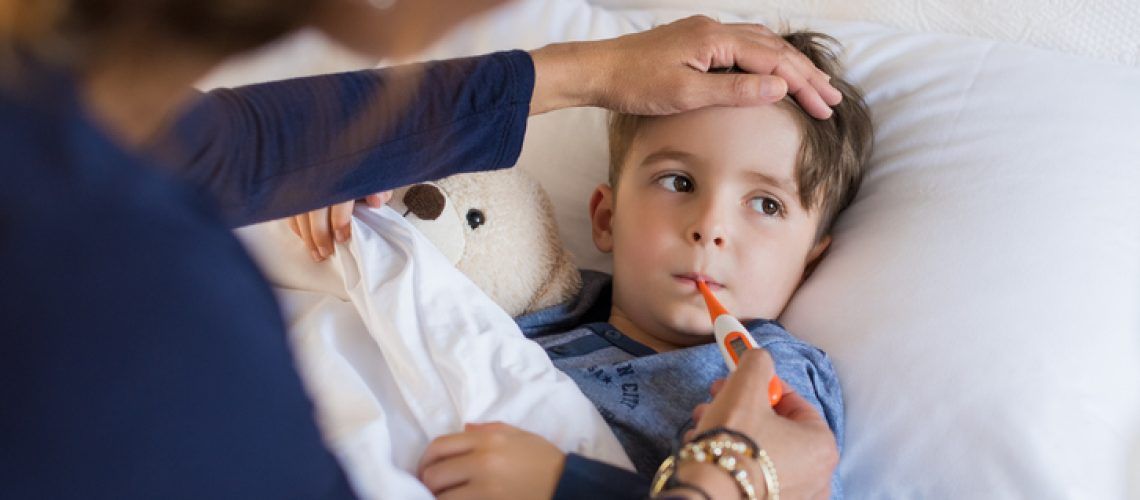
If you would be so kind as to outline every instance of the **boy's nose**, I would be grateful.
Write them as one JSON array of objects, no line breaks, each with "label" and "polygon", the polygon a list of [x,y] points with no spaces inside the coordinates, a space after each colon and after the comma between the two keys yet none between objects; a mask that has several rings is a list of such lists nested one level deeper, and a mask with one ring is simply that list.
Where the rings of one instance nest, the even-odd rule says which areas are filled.
[{"label": "boy's nose", "polygon": [[715,230],[696,230],[691,233],[690,237],[693,242],[697,244],[711,244],[718,247],[724,247],[724,237]]},{"label": "boy's nose", "polygon": [[721,201],[716,197],[710,196],[702,200],[699,207],[693,207],[697,209],[689,214],[692,218],[687,221],[686,238],[692,243],[698,246],[710,246],[722,249],[726,244],[726,229],[724,225],[726,211],[725,202]]}]

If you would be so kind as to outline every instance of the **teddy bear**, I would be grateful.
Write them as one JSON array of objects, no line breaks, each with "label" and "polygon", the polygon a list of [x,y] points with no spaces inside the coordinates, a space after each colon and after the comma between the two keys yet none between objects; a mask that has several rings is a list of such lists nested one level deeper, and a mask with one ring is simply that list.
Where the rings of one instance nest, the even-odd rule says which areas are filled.
[{"label": "teddy bear", "polygon": [[566,301],[580,290],[581,278],[570,254],[562,244],[549,197],[538,182],[518,168],[454,175],[437,181],[412,185],[395,191],[389,205],[420,231],[463,273],[507,312],[514,317]]}]

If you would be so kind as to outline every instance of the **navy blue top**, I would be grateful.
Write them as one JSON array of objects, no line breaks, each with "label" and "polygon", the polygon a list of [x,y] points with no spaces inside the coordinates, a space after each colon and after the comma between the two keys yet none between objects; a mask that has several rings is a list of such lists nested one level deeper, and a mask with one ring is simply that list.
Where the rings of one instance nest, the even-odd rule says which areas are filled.
[{"label": "navy blue top", "polygon": [[[533,63],[525,52],[516,52],[427,64],[418,83],[397,72],[371,70],[213,91],[200,97],[166,138],[133,155],[114,143],[85,116],[69,78],[43,69],[22,74],[22,83],[0,88],[0,409],[0,489],[7,498],[345,498],[353,495],[341,468],[323,446],[287,346],[283,322],[270,288],[228,228],[306,211],[402,185],[464,172],[512,166],[519,154],[534,83]],[[380,90],[406,87],[390,96]]]}]

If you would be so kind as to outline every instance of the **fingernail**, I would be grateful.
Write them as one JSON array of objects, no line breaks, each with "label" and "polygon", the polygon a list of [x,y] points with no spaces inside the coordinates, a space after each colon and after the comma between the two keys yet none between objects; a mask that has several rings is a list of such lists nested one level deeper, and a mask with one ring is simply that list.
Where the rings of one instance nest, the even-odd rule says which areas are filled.
[{"label": "fingernail", "polygon": [[311,252],[311,256],[315,263],[316,262],[321,262],[322,258],[320,254],[316,251],[314,250],[312,251]]},{"label": "fingernail", "polygon": [[335,230],[334,233],[336,241],[340,243],[344,243],[347,239],[347,236],[345,232],[341,230]]},{"label": "fingernail", "polygon": [[326,258],[327,257],[331,254],[330,250],[323,247],[319,247],[318,250],[319,250],[319,254],[322,258]]},{"label": "fingernail", "polygon": [[761,96],[768,99],[782,97],[788,92],[785,86],[770,80],[763,83],[760,90]]}]

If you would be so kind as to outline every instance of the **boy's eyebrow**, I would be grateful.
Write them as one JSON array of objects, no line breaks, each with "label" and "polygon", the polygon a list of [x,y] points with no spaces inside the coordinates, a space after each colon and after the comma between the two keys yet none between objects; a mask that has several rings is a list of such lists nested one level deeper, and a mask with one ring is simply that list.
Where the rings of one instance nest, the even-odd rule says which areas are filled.
[{"label": "boy's eyebrow", "polygon": [[673,149],[661,149],[648,155],[642,160],[641,165],[645,165],[666,160],[672,160],[684,163],[701,163],[701,160],[694,154],[679,150]]},{"label": "boy's eyebrow", "polygon": [[[671,160],[689,164],[700,164],[704,162],[700,157],[691,153],[679,150],[666,148],[654,152],[648,155],[642,160],[641,165],[646,165],[661,161]],[[757,178],[763,182],[783,190],[790,194],[797,193],[796,182],[789,178],[773,176],[769,174],[756,170],[749,170],[748,175]]]},{"label": "boy's eyebrow", "polygon": [[773,185],[789,194],[795,194],[797,191],[796,186],[796,182],[791,179],[782,177],[777,177],[758,171],[750,171],[748,175],[759,178],[762,181],[771,185]]}]

